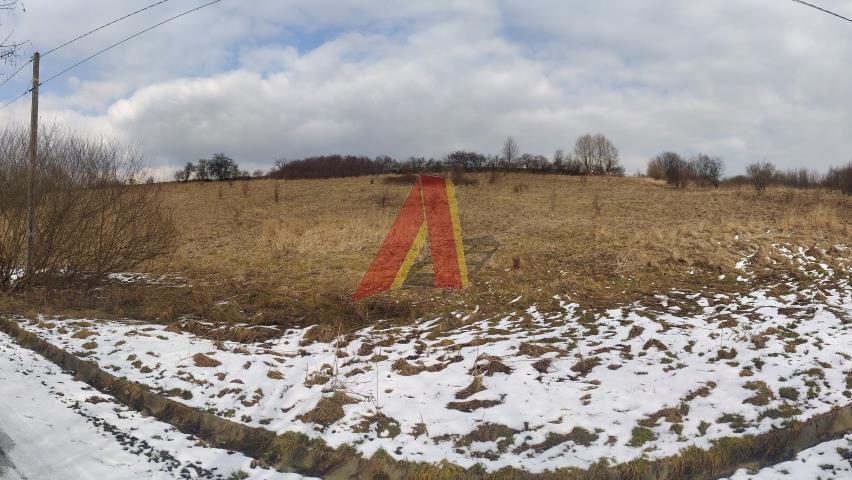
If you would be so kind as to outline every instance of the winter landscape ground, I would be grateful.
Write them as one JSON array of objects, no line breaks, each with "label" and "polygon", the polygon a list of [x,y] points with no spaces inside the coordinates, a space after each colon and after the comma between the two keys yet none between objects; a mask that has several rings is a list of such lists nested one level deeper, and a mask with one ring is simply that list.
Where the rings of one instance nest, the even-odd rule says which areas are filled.
[{"label": "winter landscape ground", "polygon": [[[852,403],[852,243],[850,237],[851,200],[830,192],[771,189],[763,194],[741,188],[675,190],[655,181],[627,178],[586,178],[514,174],[491,181],[484,174],[457,189],[465,237],[492,235],[501,247],[473,277],[471,289],[453,292],[414,287],[391,292],[353,306],[346,301],[388,227],[408,187],[385,176],[338,180],[171,184],[160,187],[184,228],[176,255],[141,272],[114,275],[112,283],[88,295],[8,299],[3,316],[15,326],[115,376],[129,379],[160,395],[234,423],[295,438],[314,449],[318,441],[332,452],[286,474],[277,456],[254,459],[143,416],[145,405],[128,406],[20,345],[9,334],[0,334],[4,401],[25,399],[29,411],[54,412],[49,419],[78,448],[73,468],[102,469],[108,478],[261,478],[340,477],[349,456],[374,460],[358,471],[363,479],[395,471],[408,478],[458,477],[641,478],[641,466],[656,460],[686,473],[701,450],[705,478],[849,478],[852,444],[847,429],[796,440],[800,446],[769,462],[743,452],[760,452],[770,434],[799,431],[812,419],[838,412]],[[12,478],[39,478],[38,468],[56,468],[64,458],[31,460],[51,444],[4,446],[1,467]],[[20,409],[2,423],[4,429],[40,428]],[[621,477],[608,477],[603,471],[621,467]],[[97,460],[87,445],[104,446]]]}]

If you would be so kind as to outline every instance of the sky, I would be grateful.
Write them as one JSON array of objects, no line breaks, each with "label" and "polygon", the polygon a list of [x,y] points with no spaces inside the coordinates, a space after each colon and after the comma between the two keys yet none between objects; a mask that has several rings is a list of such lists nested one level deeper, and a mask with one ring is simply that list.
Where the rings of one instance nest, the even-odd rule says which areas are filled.
[{"label": "sky", "polygon": [[[767,160],[782,168],[826,169],[852,160],[852,24],[788,0],[605,0],[458,0],[434,1],[225,0],[150,31],[42,85],[40,97],[40,121],[59,124],[86,135],[117,137],[139,147],[153,176],[164,179],[184,163],[224,151],[246,170],[269,169],[275,160],[330,153],[435,157],[461,149],[497,154],[505,137],[513,136],[523,152],[551,156],[556,149],[572,150],[578,135],[602,132],[616,144],[628,174],[644,169],[649,159],[667,149],[690,155],[701,152],[723,158],[728,176],[742,173],[748,163]],[[44,52],[84,32],[147,5],[155,0],[24,0],[25,11],[0,13],[0,33],[27,42],[21,62],[37,50]],[[43,57],[40,78],[47,78],[99,50],[168,17],[202,4],[207,0],[170,0]],[[30,112],[27,97],[0,111],[0,125],[27,124]],[[3,104],[24,91],[29,76],[26,70],[0,89]],[[852,16],[852,0],[821,0],[821,6]],[[2,79],[15,67],[2,65]]]}]

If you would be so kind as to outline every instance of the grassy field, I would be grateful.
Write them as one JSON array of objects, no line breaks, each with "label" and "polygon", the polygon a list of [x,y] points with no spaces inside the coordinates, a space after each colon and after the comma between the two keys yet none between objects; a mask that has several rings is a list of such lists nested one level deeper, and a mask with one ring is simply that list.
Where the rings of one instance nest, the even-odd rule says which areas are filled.
[{"label": "grassy field", "polygon": [[264,180],[153,185],[172,213],[181,233],[176,251],[145,268],[142,277],[126,275],[83,296],[77,291],[43,293],[43,301],[32,301],[38,290],[16,298],[10,322],[87,361],[193,407],[251,428],[263,428],[287,442],[286,451],[265,456],[291,469],[292,453],[318,447],[317,463],[297,470],[323,476],[345,459],[379,471],[403,469],[410,478],[482,478],[483,470],[504,478],[644,478],[659,465],[672,473],[731,474],[748,458],[749,466],[775,463],[789,445],[808,447],[827,437],[809,434],[813,425],[846,425],[845,420],[824,420],[847,410],[850,397],[849,345],[852,199],[824,191],[775,189],[760,194],[746,187],[677,190],[649,179],[521,175],[472,175],[457,190],[464,238],[493,237],[501,245],[463,292],[411,286],[352,304],[350,298],[412,185],[390,176],[308,181]]},{"label": "grassy field", "polygon": [[[173,212],[181,234],[178,251],[149,268],[152,272],[176,274],[187,279],[193,286],[179,295],[117,292],[105,302],[119,306],[140,303],[137,314],[166,321],[182,313],[197,313],[214,319],[300,325],[322,323],[341,328],[356,327],[381,317],[404,320],[478,306],[481,313],[497,311],[521,295],[525,302],[540,302],[558,293],[590,307],[618,305],[673,288],[737,289],[735,262],[758,251],[758,260],[769,262],[767,246],[777,242],[827,249],[851,242],[852,199],[818,190],[771,189],[762,195],[746,187],[678,190],[647,179],[510,174],[496,177],[484,174],[468,176],[475,184],[456,187],[464,238],[491,236],[501,244],[493,258],[471,277],[471,287],[463,292],[405,287],[352,306],[349,299],[392,223],[411,185],[388,181],[388,177],[366,177],[324,180],[263,180],[214,183],[166,184],[158,187]],[[849,251],[836,253],[829,262],[849,262]],[[787,261],[777,260],[776,271],[796,270]]]}]

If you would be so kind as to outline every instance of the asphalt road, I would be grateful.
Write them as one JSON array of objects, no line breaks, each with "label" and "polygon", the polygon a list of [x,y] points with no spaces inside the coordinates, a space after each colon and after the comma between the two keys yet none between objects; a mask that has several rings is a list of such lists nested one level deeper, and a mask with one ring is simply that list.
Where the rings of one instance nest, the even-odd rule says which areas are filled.
[{"label": "asphalt road", "polygon": [[18,469],[12,461],[7,455],[6,452],[14,448],[14,443],[10,437],[1,430],[0,431],[0,478],[4,479],[13,480],[25,479],[27,478],[21,475]]},{"label": "asphalt road", "polygon": [[240,477],[255,480],[300,480],[302,476],[257,468],[249,458],[237,453],[201,445],[194,437],[180,433],[171,426],[142,415],[114,402],[38,355],[21,347],[4,334],[0,333],[0,480],[147,480],[202,479],[225,480],[239,471]]}]

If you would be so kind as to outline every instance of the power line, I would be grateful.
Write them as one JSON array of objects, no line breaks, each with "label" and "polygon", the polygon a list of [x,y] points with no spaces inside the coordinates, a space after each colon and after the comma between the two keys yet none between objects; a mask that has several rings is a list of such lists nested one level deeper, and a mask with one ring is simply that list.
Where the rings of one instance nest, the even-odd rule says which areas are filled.
[{"label": "power line", "polygon": [[[161,0],[132,12],[119,18],[113,20],[94,29],[80,35],[68,41],[49,50],[40,56],[42,57],[47,55],[73,43],[94,33],[130,17],[164,3],[170,0]],[[0,89],[4,86],[24,68],[32,62],[31,58],[12,74],[0,82]]]},{"label": "power line", "polygon": [[74,64],[54,75],[39,83],[40,86],[84,63],[128,41],[164,24],[206,7],[218,3],[223,0],[214,0],[169,18],[140,31],[93,54]]},{"label": "power line", "polygon": [[852,19],[839,14],[828,10],[813,4],[806,2],[802,0],[791,0],[795,2],[826,13],[841,19],[852,23]]},{"label": "power line", "polygon": [[45,52],[42,56],[45,56],[64,47],[73,43],[94,33],[118,22],[137,14],[169,1],[170,0],[161,0],[157,2],[144,7],[100,26],[76,37],[64,43]]},{"label": "power line", "polygon": [[25,67],[29,65],[32,61],[32,58],[20,66],[16,71],[5,79],[0,84],[0,88],[1,88],[5,85],[14,77]]},{"label": "power line", "polygon": [[0,110],[4,109],[21,98],[32,90],[31,88],[26,90],[10,101],[0,106]]}]

